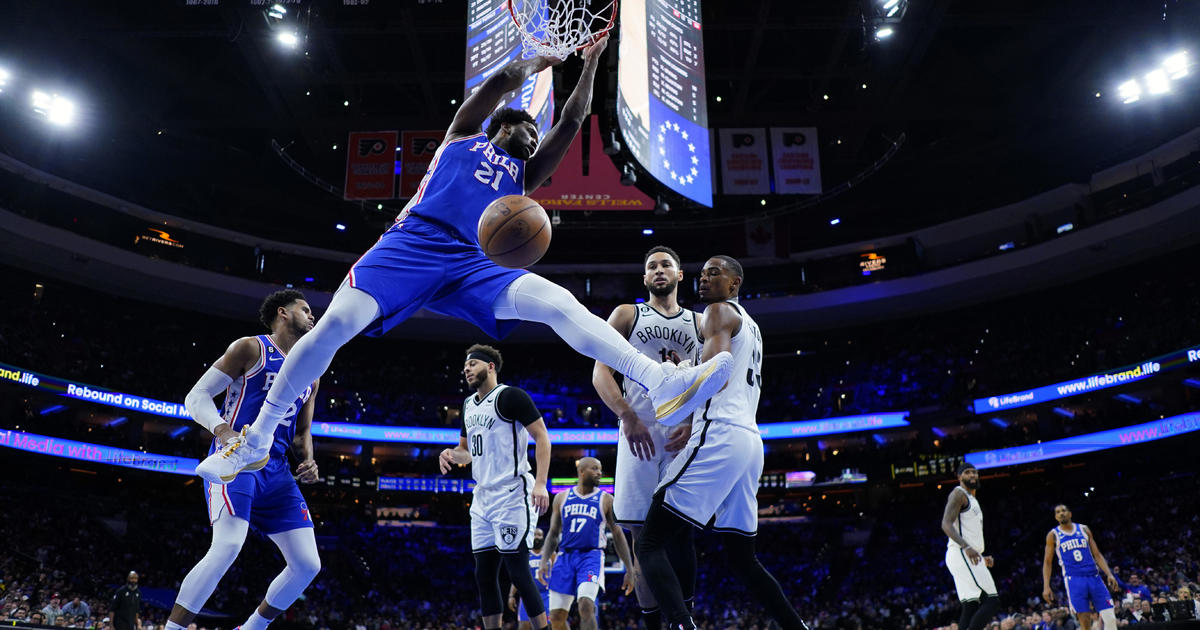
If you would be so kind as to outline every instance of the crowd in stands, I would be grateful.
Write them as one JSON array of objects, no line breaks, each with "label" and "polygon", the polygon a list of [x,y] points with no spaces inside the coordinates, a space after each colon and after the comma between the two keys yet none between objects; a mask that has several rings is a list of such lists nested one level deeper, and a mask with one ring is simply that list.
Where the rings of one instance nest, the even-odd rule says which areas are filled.
[{"label": "crowd in stands", "polygon": [[[993,626],[1006,630],[1076,630],[1067,613],[1057,566],[1051,583],[1058,601],[1050,606],[1040,600],[1043,539],[1053,524],[1053,504],[1068,501],[1077,521],[1088,525],[1123,587],[1114,596],[1122,624],[1159,619],[1153,603],[1187,600],[1200,609],[1200,479],[1187,467],[1186,455],[1144,447],[1131,453],[1091,456],[1084,467],[1029,476],[985,473],[978,495],[985,513],[986,555],[993,555],[1002,609]],[[110,597],[129,569],[140,573],[144,604],[140,617],[151,629],[163,624],[180,580],[208,546],[209,532],[199,488],[149,473],[130,473],[114,485],[109,471],[88,478],[24,454],[21,473],[0,491],[4,504],[24,506],[20,518],[0,519],[0,537],[13,544],[0,557],[0,619],[35,621],[35,613],[58,616],[48,626],[106,628]],[[943,562],[946,540],[938,525],[948,487],[929,486],[917,489],[884,488],[861,494],[855,506],[826,504],[806,518],[761,522],[758,549],[760,560],[777,576],[792,602],[814,629],[913,630],[952,627],[960,609]],[[475,628],[479,620],[467,528],[447,512],[466,512],[463,504],[429,505],[422,520],[403,527],[377,526],[372,507],[311,497],[324,569],[302,598],[271,626],[280,630],[364,628],[370,630]],[[720,536],[698,534],[698,595],[694,614],[704,630],[775,628],[724,566]],[[202,615],[199,627],[228,629],[257,603],[283,561],[268,539],[254,534],[206,607],[215,615]],[[610,575],[609,588],[600,600],[601,629],[638,630],[637,602],[618,593],[619,576]],[[39,479],[62,489],[53,501],[45,501]],[[74,489],[63,481],[71,476],[86,479]],[[81,611],[82,620],[56,610]],[[1118,464],[1128,464],[1135,473],[1117,471]]]}]

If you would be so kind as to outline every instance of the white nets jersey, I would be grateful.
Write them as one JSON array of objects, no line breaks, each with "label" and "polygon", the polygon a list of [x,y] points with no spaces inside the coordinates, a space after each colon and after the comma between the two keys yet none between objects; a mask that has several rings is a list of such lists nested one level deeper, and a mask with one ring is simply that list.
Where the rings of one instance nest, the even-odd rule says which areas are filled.
[{"label": "white nets jersey", "polygon": [[730,351],[733,358],[733,368],[727,386],[710,399],[703,409],[703,419],[723,422],[757,431],[756,414],[761,393],[763,345],[760,329],[744,308],[734,302],[726,302],[738,311],[742,318],[741,326],[731,339]]},{"label": "white nets jersey", "polygon": [[463,433],[467,440],[467,448],[472,458],[471,465],[472,476],[478,488],[491,489],[519,478],[530,471],[528,456],[529,433],[520,421],[505,418],[498,412],[497,403],[500,393],[508,386],[499,384],[480,401],[473,395],[467,397],[463,405]]},{"label": "white nets jersey", "polygon": [[[641,353],[657,361],[664,362],[670,360],[672,351],[681,359],[698,362],[701,346],[697,313],[683,307],[677,314],[667,317],[646,303],[636,304],[636,315],[628,340]],[[644,387],[627,378],[623,382],[623,397],[642,420],[655,418],[655,411]]]},{"label": "white nets jersey", "polygon": [[[959,534],[974,550],[982,554],[985,549],[983,530],[983,520],[982,511],[979,503],[973,495],[967,492],[968,502],[967,509],[959,513],[955,526]],[[961,547],[951,539],[948,543],[949,547],[957,550]]]}]

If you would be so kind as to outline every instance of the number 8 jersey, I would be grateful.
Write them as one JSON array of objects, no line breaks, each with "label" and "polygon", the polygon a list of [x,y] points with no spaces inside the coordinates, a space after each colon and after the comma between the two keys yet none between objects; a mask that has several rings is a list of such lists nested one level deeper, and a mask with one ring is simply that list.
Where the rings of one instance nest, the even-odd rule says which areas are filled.
[{"label": "number 8 jersey", "polygon": [[741,316],[741,326],[731,338],[730,352],[733,358],[733,367],[727,386],[711,398],[701,410],[703,419],[723,422],[757,431],[756,413],[761,392],[761,372],[763,352],[763,343],[759,327],[744,309],[735,302],[725,302],[737,310]]},{"label": "number 8 jersey", "polygon": [[474,393],[464,401],[462,412],[463,427],[460,435],[466,439],[468,450],[472,458],[471,465],[472,476],[478,489],[491,489],[501,486],[529,473],[530,467],[528,455],[529,435],[526,426],[541,419],[534,403],[525,390],[500,384],[479,401]]},{"label": "number 8 jersey", "polygon": [[443,143],[438,149],[416,193],[405,207],[397,222],[409,214],[448,228],[462,241],[478,246],[478,224],[483,212],[491,202],[503,196],[524,194],[525,163],[490,143],[483,132]]}]

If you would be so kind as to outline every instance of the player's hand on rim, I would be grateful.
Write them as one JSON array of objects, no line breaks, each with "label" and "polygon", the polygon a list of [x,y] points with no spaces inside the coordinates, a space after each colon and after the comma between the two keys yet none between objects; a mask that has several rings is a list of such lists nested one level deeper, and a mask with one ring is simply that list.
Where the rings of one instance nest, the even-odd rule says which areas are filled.
[{"label": "player's hand on rim", "polygon": [[647,461],[655,456],[655,448],[653,438],[647,426],[635,414],[631,414],[627,417],[622,419],[621,429],[624,434],[635,457]]},{"label": "player's hand on rim", "polygon": [[294,478],[300,483],[309,484],[317,483],[319,480],[319,476],[317,463],[313,459],[309,459],[302,462],[297,466]]},{"label": "player's hand on rim", "polygon": [[595,63],[600,55],[606,48],[609,37],[609,33],[605,33],[582,51],[581,55],[586,63]]}]

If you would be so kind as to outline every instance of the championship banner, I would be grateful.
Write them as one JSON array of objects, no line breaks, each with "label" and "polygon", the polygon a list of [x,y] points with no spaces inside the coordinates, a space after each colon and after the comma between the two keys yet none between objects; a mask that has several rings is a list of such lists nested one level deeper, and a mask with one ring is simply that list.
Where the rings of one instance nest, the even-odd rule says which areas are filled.
[{"label": "championship banner", "polygon": [[344,200],[383,199],[391,199],[395,197],[395,160],[397,131],[377,131],[375,132],[350,132],[347,147],[347,164],[344,191]]},{"label": "championship banner", "polygon": [[817,128],[771,128],[771,150],[776,194],[817,194],[822,193]]},{"label": "championship banner", "polygon": [[431,130],[429,131],[401,131],[401,142],[396,154],[397,160],[400,164],[400,181],[399,198],[410,198],[414,196],[445,135],[445,130]]},{"label": "championship banner", "polygon": [[725,128],[718,130],[720,147],[721,178],[724,194],[765,194],[770,193],[766,132],[763,128]]},{"label": "championship banner", "polygon": [[550,182],[528,195],[548,210],[653,210],[655,201],[634,186],[623,186],[620,182],[620,174],[610,157],[604,154],[598,120],[593,114],[589,119],[590,141],[588,170],[584,172],[584,137],[582,133],[576,136]]}]

